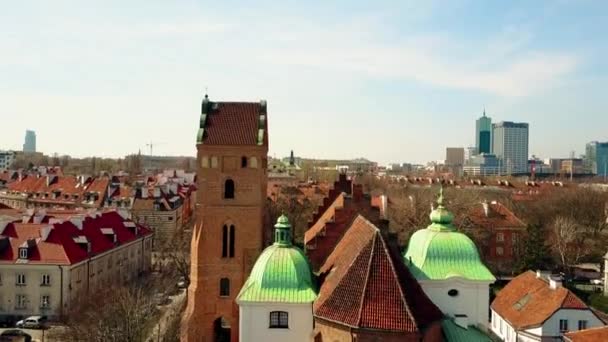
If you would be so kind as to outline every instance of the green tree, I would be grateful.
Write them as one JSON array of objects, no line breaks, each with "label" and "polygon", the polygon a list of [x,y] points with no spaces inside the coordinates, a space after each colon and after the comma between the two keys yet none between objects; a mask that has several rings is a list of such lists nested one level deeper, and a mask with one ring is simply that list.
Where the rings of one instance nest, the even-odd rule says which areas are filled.
[{"label": "green tree", "polygon": [[552,265],[551,254],[548,247],[545,243],[546,239],[546,233],[540,225],[529,224],[526,233],[526,238],[521,245],[521,250],[516,251],[519,255],[519,261],[517,267],[519,273],[530,269],[534,270],[541,269],[546,269]]}]

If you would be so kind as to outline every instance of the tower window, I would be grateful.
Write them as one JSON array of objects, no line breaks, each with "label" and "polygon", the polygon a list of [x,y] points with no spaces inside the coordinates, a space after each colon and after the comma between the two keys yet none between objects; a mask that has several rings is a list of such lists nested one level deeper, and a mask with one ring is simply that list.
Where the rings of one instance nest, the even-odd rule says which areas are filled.
[{"label": "tower window", "polygon": [[257,158],[252,156],[250,159],[249,163],[249,167],[252,168],[256,168],[258,167]]},{"label": "tower window", "polygon": [[270,317],[269,328],[278,328],[287,329],[288,327],[288,312],[282,311],[273,311],[271,312],[270,313]]},{"label": "tower window", "polygon": [[235,254],[235,225],[224,225],[222,228],[222,258],[228,257],[233,258]]},{"label": "tower window", "polygon": [[248,158],[245,156],[244,155],[241,159],[241,168],[247,168],[248,162]]},{"label": "tower window", "polygon": [[224,198],[227,199],[232,199],[234,198],[235,186],[234,182],[232,179],[228,179],[225,181],[224,194]]},{"label": "tower window", "polygon": [[225,297],[230,296],[230,280],[227,278],[221,278],[220,281],[220,296]]},{"label": "tower window", "polygon": [[234,247],[235,241],[235,229],[234,225],[231,225],[230,227],[229,242],[229,257],[232,258],[234,257],[235,251],[235,245]]},{"label": "tower window", "polygon": [[228,256],[228,229],[227,225],[224,225],[222,229],[222,257],[225,258]]},{"label": "tower window", "polygon": [[204,168],[209,168],[210,164],[209,161],[209,157],[207,156],[202,156],[201,159],[201,167]]}]

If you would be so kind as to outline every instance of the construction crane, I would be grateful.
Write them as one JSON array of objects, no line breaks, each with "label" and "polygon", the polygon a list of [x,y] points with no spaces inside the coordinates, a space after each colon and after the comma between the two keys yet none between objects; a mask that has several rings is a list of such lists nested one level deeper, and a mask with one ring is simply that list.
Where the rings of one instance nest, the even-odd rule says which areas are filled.
[{"label": "construction crane", "polygon": [[150,152],[149,156],[152,156],[153,154],[153,147],[155,146],[165,144],[162,142],[149,142],[151,143],[147,143],[146,146],[147,147],[149,148]]}]

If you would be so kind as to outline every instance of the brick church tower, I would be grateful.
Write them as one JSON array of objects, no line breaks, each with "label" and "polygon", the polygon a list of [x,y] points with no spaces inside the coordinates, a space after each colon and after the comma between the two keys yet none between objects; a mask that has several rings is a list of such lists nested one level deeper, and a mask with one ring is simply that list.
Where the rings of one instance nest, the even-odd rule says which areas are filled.
[{"label": "brick church tower", "polygon": [[266,102],[251,103],[241,102],[210,102],[206,94],[203,100],[197,141],[198,159],[196,219],[191,246],[191,283],[188,289],[188,302],[182,325],[181,340],[191,342],[238,341],[239,310],[235,300],[262,248],[264,206],[266,197],[267,177],[266,173],[268,144],[268,132]]}]

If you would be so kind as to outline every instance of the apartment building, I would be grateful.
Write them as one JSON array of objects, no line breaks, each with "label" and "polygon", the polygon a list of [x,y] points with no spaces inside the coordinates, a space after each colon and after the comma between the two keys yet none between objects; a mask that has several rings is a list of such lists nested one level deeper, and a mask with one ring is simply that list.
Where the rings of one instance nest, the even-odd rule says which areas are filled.
[{"label": "apartment building", "polygon": [[77,303],[90,293],[117,284],[126,283],[133,280],[150,269],[152,241],[153,235],[152,231],[127,219],[116,211],[102,213],[96,212],[69,216],[55,217],[47,215],[43,210],[30,215],[24,215],[21,221],[0,221],[0,316],[23,317],[33,315],[45,315],[52,319],[67,314],[71,305]]}]

